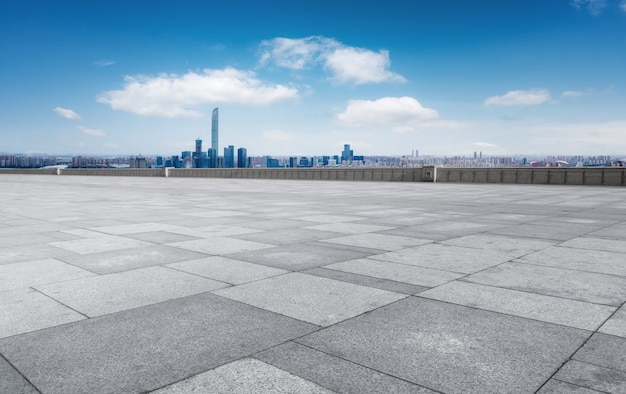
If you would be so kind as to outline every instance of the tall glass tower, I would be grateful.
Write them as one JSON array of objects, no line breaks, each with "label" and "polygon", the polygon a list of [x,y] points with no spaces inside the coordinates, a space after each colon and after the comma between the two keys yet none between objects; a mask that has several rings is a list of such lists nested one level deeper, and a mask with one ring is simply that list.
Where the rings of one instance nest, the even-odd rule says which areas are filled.
[{"label": "tall glass tower", "polygon": [[219,113],[218,108],[215,108],[212,113],[212,119],[211,140],[211,149],[213,149],[216,153],[219,152],[218,147],[218,123]]}]

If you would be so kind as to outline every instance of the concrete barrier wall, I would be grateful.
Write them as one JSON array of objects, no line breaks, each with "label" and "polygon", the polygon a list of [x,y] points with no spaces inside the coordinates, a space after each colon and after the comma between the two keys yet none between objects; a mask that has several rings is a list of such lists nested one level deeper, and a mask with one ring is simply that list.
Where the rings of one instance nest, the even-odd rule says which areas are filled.
[{"label": "concrete barrier wall", "polygon": [[597,167],[543,168],[457,168],[437,167],[436,182],[496,183],[531,184],[589,185],[626,186],[626,167]]},{"label": "concrete barrier wall", "polygon": [[497,183],[526,184],[596,185],[619,186],[626,186],[626,168],[622,167],[525,168],[455,168],[426,166],[422,168],[307,168],[201,169],[177,169],[173,168],[149,169],[0,169],[0,174],[78,175],[89,176],[133,176],[217,178],[324,180],[357,181],[427,182]]}]

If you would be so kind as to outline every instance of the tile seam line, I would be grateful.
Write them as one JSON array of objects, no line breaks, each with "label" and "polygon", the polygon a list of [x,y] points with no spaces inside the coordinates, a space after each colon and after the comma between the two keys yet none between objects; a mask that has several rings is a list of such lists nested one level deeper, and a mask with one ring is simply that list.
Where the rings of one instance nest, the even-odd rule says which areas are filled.
[{"label": "tile seam line", "polygon": [[42,394],[42,391],[32,382],[24,375],[22,373],[14,364],[1,353],[0,354],[0,358],[2,359],[26,381],[32,387],[38,392],[36,393]]},{"label": "tile seam line", "polygon": [[[582,386],[579,385],[574,383],[565,381],[554,377],[552,377],[546,381],[542,387],[546,384],[551,380],[552,380],[568,384],[574,386],[600,393],[607,394],[611,394],[610,392],[599,390],[592,389],[588,387]],[[536,394],[538,392],[537,390]]]},{"label": "tile seam line", "polygon": [[[381,374],[407,383],[411,385],[417,386],[432,391],[436,393],[445,394],[444,392],[413,382],[401,377],[396,376],[386,372],[378,370],[348,359],[313,347],[304,343],[298,342],[298,339],[305,337],[303,336],[298,338],[287,341],[280,345],[277,345],[264,350],[253,354],[250,356],[263,362],[269,363],[265,361],[260,359],[258,355],[263,352],[290,342],[292,342],[296,344],[307,348],[316,352],[319,352],[331,357],[339,359],[351,364],[359,366],[368,370],[376,371]],[[305,377],[293,372],[286,371],[296,376],[298,376],[304,379],[309,380]],[[283,370],[279,366],[272,364],[272,365]],[[325,386],[322,386],[329,389],[335,391]],[[322,385],[317,383],[315,384]]]},{"label": "tile seam line", "polygon": [[530,261],[521,261],[517,258],[507,262],[512,263],[530,265],[540,267],[544,267],[558,269],[562,269],[568,271],[582,272],[591,274],[604,275],[615,278],[619,279],[623,278],[626,281],[626,274],[624,275],[611,274],[602,272],[592,271],[585,270],[581,269],[568,268],[550,265],[546,264],[542,264]]}]

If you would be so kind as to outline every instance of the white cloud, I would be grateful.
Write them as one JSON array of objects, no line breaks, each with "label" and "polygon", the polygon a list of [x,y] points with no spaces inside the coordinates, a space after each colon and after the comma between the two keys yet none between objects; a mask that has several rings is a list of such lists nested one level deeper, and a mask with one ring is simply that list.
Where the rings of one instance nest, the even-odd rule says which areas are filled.
[{"label": "white cloud", "polygon": [[293,135],[284,131],[275,129],[276,130],[267,130],[262,133],[263,137],[266,139],[274,141],[285,141],[294,139]]},{"label": "white cloud", "polygon": [[510,91],[501,96],[492,96],[485,100],[484,105],[501,105],[505,106],[526,105],[538,105],[549,101],[551,97],[547,89],[533,89],[526,91],[520,90]]},{"label": "white cloud", "polygon": [[619,5],[620,8],[625,12],[626,12],[626,0],[623,0]]},{"label": "white cloud", "polygon": [[58,107],[54,108],[54,112],[67,119],[76,120],[80,120],[81,118],[77,113],[70,109],[66,109]]},{"label": "white cloud", "polygon": [[397,132],[401,133],[414,131],[418,128],[459,128],[463,126],[457,122],[447,121],[441,120],[437,111],[433,109],[423,107],[415,98],[409,97],[386,97],[376,100],[349,100],[346,110],[336,115],[337,122],[341,125],[352,127],[388,127]]},{"label": "white cloud", "polygon": [[106,136],[106,132],[102,130],[96,129],[92,129],[82,126],[77,126],[78,129],[83,133],[90,136],[98,137],[102,137]]},{"label": "white cloud", "polygon": [[106,59],[103,59],[96,61],[93,63],[97,66],[102,67],[106,67],[114,64],[117,62],[110,60]]},{"label": "white cloud", "polygon": [[298,99],[299,95],[296,88],[278,84],[269,84],[256,78],[255,72],[243,71],[228,67],[222,70],[214,69],[206,69],[199,73],[191,71],[183,75],[169,74],[161,74],[155,77],[141,76],[126,76],[124,89],[104,92],[96,98],[98,102],[110,105],[114,110],[122,110],[146,116],[172,117],[199,117],[204,115],[195,108],[202,105],[209,104],[214,105],[228,103],[246,105],[266,105],[281,101]]},{"label": "white cloud", "polygon": [[553,124],[542,124],[532,128],[533,132],[530,141],[536,151],[540,151],[545,150],[545,147],[558,147],[559,151],[564,153],[579,154],[613,154],[626,152],[626,140],[625,136],[626,124],[625,120],[591,123]]},{"label": "white cloud", "polygon": [[585,94],[583,92],[577,91],[564,91],[561,96],[561,97],[566,98],[574,98],[581,97]]},{"label": "white cloud", "polygon": [[494,143],[480,142],[474,142],[473,145],[480,148],[497,148],[497,145],[493,144]]},{"label": "white cloud", "polygon": [[600,15],[606,6],[606,0],[571,0],[570,5],[577,9],[585,8],[593,15]]},{"label": "white cloud", "polygon": [[391,63],[388,50],[381,50],[377,52],[362,48],[347,46],[336,40],[318,36],[305,37],[307,38],[293,39],[280,37],[261,42],[260,61],[261,66],[271,63],[277,66],[297,70],[305,69],[316,65],[320,65],[331,74],[331,80],[340,83],[359,85],[369,83],[392,82],[406,82],[405,78],[398,74],[388,71]]}]

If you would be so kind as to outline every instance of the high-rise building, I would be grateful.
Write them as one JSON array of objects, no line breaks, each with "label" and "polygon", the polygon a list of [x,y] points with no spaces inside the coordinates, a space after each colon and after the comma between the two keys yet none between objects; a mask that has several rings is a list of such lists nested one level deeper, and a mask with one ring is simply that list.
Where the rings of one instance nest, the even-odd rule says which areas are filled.
[{"label": "high-rise building", "polygon": [[201,160],[202,156],[202,140],[199,138],[195,140],[195,151],[193,156],[194,166],[196,168],[201,168],[202,166]]},{"label": "high-rise building", "polygon": [[215,108],[212,113],[212,117],[211,140],[211,149],[213,149],[216,153],[219,152],[218,134],[219,130],[219,112],[218,108]]},{"label": "high-rise building", "polygon": [[208,150],[207,154],[208,164],[208,168],[217,168],[218,160],[217,155],[217,151],[211,148],[211,149]]},{"label": "high-rise building", "polygon": [[224,168],[234,168],[235,164],[234,157],[234,147],[233,145],[229,145],[229,146],[224,148]]},{"label": "high-rise building", "polygon": [[345,160],[345,162],[349,162],[353,161],[353,150],[350,150],[350,145],[345,143],[344,148],[341,157],[342,164]]},{"label": "high-rise building", "polygon": [[246,148],[239,148],[237,152],[237,167],[240,168],[248,168],[247,152]]}]

